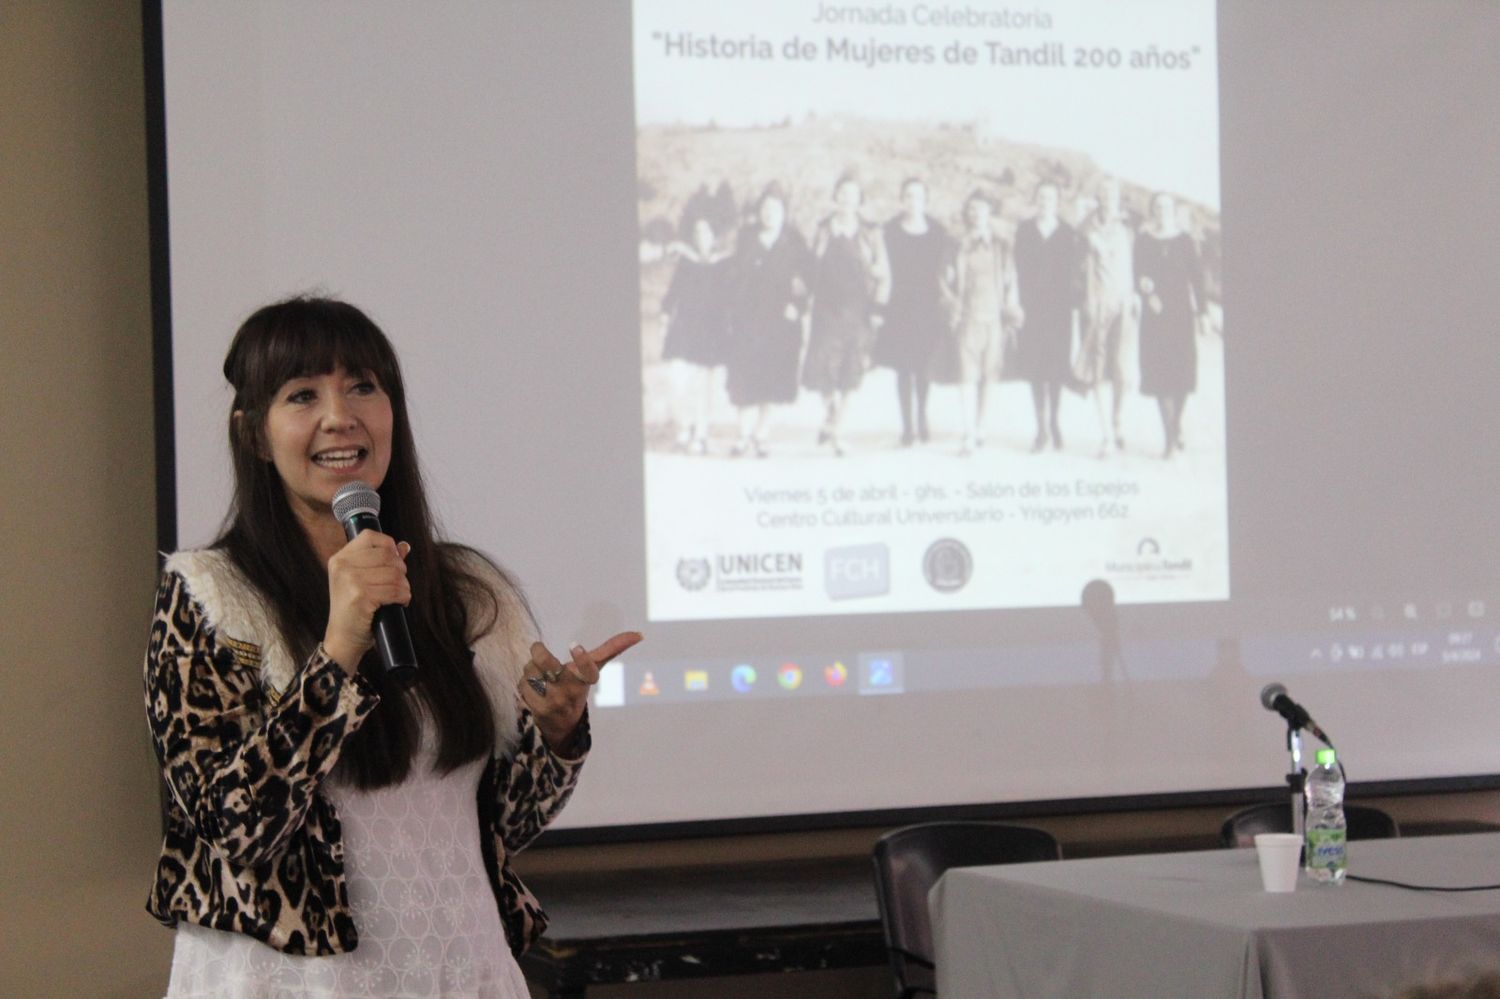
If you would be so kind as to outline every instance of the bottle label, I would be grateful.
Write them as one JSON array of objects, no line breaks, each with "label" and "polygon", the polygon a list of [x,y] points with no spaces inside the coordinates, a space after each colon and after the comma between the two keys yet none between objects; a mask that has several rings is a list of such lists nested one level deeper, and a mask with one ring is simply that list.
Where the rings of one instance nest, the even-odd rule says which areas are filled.
[{"label": "bottle label", "polygon": [[1306,830],[1307,854],[1306,864],[1309,869],[1317,868],[1333,870],[1345,869],[1347,862],[1347,830],[1342,828],[1320,829],[1315,828]]}]

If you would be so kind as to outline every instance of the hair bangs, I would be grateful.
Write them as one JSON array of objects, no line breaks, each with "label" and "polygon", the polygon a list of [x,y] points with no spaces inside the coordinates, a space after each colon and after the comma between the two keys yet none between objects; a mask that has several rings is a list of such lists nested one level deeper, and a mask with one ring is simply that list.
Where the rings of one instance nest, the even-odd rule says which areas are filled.
[{"label": "hair bangs", "polygon": [[402,393],[401,379],[393,348],[378,327],[360,310],[345,303],[321,299],[300,298],[265,307],[245,321],[226,359],[224,373],[236,392],[236,409],[260,410],[281,386],[293,379],[331,373],[338,368],[373,375],[385,392],[393,397]]}]

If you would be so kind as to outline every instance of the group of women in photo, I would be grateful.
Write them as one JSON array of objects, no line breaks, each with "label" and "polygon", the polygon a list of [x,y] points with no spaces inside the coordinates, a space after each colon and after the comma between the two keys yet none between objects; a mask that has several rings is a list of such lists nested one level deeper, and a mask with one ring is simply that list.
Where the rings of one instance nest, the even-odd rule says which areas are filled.
[{"label": "group of women in photo", "polygon": [[[1035,188],[1031,213],[1008,238],[998,222],[995,202],[981,189],[964,200],[960,231],[952,232],[928,212],[928,184],[915,175],[901,182],[899,212],[883,225],[866,218],[861,180],[847,173],[834,183],[831,207],[808,240],[788,221],[788,197],[777,183],[765,187],[742,220],[730,223],[689,207],[682,240],[669,247],[676,269],[660,308],[665,326],[661,358],[679,364],[685,381],[677,445],[691,453],[707,454],[719,368],[739,425],[729,454],[766,456],[774,407],[795,402],[803,389],[819,394],[823,415],[814,445],[844,455],[846,404],[873,365],[893,369],[902,448],[932,440],[928,398],[933,385],[956,387],[958,451],[969,455],[984,444],[986,400],[992,385],[1001,379],[1029,381],[1035,414],[1033,451],[1064,447],[1059,414],[1065,386],[1095,400],[1102,457],[1125,445],[1120,413],[1129,384],[1159,401],[1164,458],[1182,449],[1182,412],[1197,380],[1196,330],[1208,307],[1197,245],[1179,225],[1175,198],[1164,191],[1152,196],[1146,221],[1137,229],[1122,210],[1119,183],[1106,177],[1076,227],[1061,219],[1059,185],[1045,180]],[[1128,345],[1139,335],[1139,371]]]}]

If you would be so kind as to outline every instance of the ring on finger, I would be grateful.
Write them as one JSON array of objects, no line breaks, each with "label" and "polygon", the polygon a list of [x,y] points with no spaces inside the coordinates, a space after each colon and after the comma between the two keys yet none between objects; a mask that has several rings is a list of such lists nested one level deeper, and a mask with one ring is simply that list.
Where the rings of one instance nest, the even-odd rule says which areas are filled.
[{"label": "ring on finger", "polygon": [[539,697],[547,697],[547,680],[542,677],[534,676],[526,676],[525,679],[527,683]]},{"label": "ring on finger", "polygon": [[564,670],[561,665],[555,669],[550,671],[543,670],[540,674],[542,678],[549,683],[558,681],[564,676]]}]

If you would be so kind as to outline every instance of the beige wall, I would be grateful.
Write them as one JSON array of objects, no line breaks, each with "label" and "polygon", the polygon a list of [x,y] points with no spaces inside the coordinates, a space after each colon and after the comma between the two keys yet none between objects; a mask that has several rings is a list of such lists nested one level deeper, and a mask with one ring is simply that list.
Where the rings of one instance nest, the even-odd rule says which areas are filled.
[{"label": "beige wall", "polygon": [[4,928],[0,935],[0,995],[146,997],[160,992],[171,939],[142,912],[156,840],[156,785],[140,701],[139,664],[154,592],[154,486],[143,77],[138,4],[0,0],[0,443],[5,586],[0,601],[0,657],[5,673],[0,791],[3,800]]},{"label": "beige wall", "polygon": [[[7,681],[0,705],[3,903],[0,908],[0,996],[145,997],[162,993],[172,941],[142,910],[156,848],[156,784],[140,705],[139,668],[154,585],[154,486],[143,75],[138,4],[131,0],[0,0],[0,456],[0,523],[5,581],[0,607],[0,659]],[[876,830],[656,845],[538,850],[523,857],[523,871],[853,853],[867,850]],[[1191,810],[1042,821],[1076,853],[1208,843],[1224,810]],[[602,997],[885,996],[889,986],[880,970],[722,982],[598,989]],[[1500,820],[1500,793],[1392,800],[1388,806],[1405,822],[1450,816]]]}]

